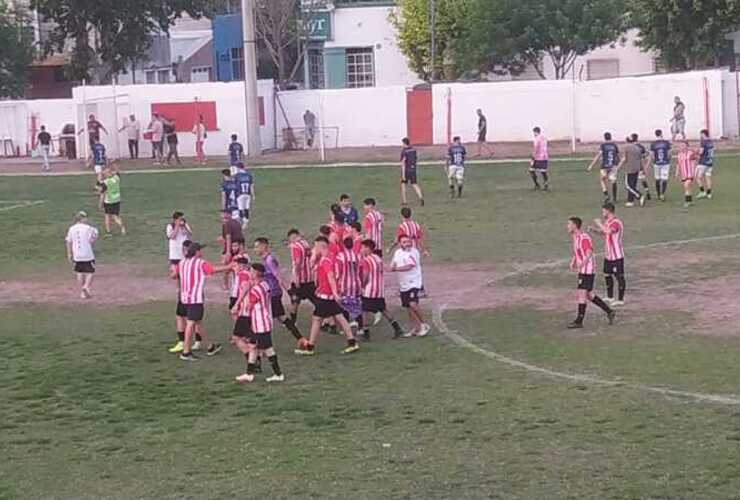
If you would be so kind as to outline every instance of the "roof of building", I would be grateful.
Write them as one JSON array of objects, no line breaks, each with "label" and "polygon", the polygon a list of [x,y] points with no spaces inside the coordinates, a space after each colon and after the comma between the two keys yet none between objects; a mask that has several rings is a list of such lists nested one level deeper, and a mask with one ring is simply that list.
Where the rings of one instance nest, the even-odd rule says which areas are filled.
[{"label": "roof of building", "polygon": [[212,31],[199,30],[193,31],[182,31],[170,34],[170,55],[172,62],[186,61],[192,57],[213,39]]}]

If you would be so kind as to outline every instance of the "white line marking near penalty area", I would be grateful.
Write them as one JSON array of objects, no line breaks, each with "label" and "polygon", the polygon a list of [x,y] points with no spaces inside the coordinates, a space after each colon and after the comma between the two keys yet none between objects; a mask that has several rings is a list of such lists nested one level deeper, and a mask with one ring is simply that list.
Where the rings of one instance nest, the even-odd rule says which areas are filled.
[{"label": "white line marking near penalty area", "polygon": [[433,320],[438,330],[456,344],[484,356],[507,365],[545,376],[577,383],[623,388],[659,394],[665,396],[671,396],[727,405],[740,405],[740,398],[729,395],[719,395],[691,392],[638,384],[628,383],[620,381],[603,379],[598,377],[580,374],[571,374],[557,371],[529,364],[480,347],[449,328],[442,318],[448,304],[444,304],[434,311]]},{"label": "white line marking near penalty area", "polygon": [[[32,207],[33,206],[37,206],[45,203],[45,200],[38,200],[34,201],[14,201],[6,202],[0,201],[0,212],[13,210],[15,209]],[[4,206],[5,203],[15,203],[11,205]]]}]

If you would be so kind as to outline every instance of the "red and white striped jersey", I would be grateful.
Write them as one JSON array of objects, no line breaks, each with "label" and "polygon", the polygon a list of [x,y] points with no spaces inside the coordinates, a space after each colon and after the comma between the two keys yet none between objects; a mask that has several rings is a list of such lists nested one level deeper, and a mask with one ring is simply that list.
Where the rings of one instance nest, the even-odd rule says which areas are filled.
[{"label": "red and white striped jersey", "polygon": [[605,222],[604,226],[606,227],[605,240],[605,259],[613,261],[625,258],[624,257],[624,248],[623,237],[624,227],[622,221],[615,217]]},{"label": "red and white striped jersey", "polygon": [[373,209],[366,214],[364,221],[364,237],[373,241],[378,249],[383,249],[383,238],[382,236],[384,217],[380,211]]},{"label": "red and white striped jersey", "polygon": [[595,274],[595,259],[593,255],[593,243],[590,235],[584,232],[580,232],[573,236],[573,257],[579,274]]},{"label": "red and white striped jersey", "polygon": [[332,233],[336,234],[337,241],[342,241],[344,238],[348,228],[345,224],[340,224],[335,221],[331,221],[328,225],[330,228]]},{"label": "red and white striped jersey", "polygon": [[[230,296],[235,298],[239,296],[239,285],[236,271],[230,271],[229,275],[230,285]],[[250,260],[248,253],[244,252],[233,256],[229,262],[234,262],[239,259],[244,258]]]},{"label": "red and white striped jersey", "polygon": [[695,176],[695,162],[696,156],[694,151],[688,148],[687,150],[679,152],[677,160],[677,166],[680,179],[684,180],[693,179]]},{"label": "red and white striped jersey", "polygon": [[211,264],[199,257],[190,258],[182,260],[178,265],[178,275],[180,279],[180,298],[182,303],[188,305],[204,303],[204,289],[207,276],[214,274],[214,269]]},{"label": "red and white striped jersey", "polygon": [[292,280],[297,285],[314,282],[315,278],[314,270],[311,261],[311,247],[303,238],[295,242],[289,243],[289,246],[293,267],[295,271]]},{"label": "red and white striped jersey", "polygon": [[256,334],[265,334],[271,332],[273,327],[273,323],[271,301],[271,289],[269,284],[266,280],[262,280],[250,289],[247,299],[249,306],[249,316],[251,319],[251,324],[252,332]]},{"label": "red and white striped jersey", "polygon": [[384,271],[382,258],[375,254],[370,254],[362,259],[361,264],[361,276],[363,284],[363,288],[362,297],[369,298],[384,298]]},{"label": "red and white striped jersey", "polygon": [[353,250],[348,250],[346,248],[336,254],[335,261],[335,270],[339,294],[345,297],[360,297],[362,290],[362,284],[360,276],[360,257],[358,253]]},{"label": "red and white striped jersey", "polygon": [[[249,290],[252,285],[251,280],[251,276],[249,271],[241,271],[236,274],[236,280],[237,298],[243,289]],[[239,316],[249,317],[249,302],[245,298],[239,305]]]},{"label": "red and white striped jersey", "polygon": [[397,241],[402,236],[406,236],[411,239],[412,245],[415,249],[419,247],[419,242],[424,238],[424,232],[420,225],[411,219],[407,219],[400,223],[396,231]]}]

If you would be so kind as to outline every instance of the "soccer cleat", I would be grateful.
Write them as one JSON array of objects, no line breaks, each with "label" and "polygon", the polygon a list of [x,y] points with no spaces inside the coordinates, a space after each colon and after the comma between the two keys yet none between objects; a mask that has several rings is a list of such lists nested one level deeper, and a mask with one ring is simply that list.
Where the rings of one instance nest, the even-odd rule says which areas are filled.
[{"label": "soccer cleat", "polygon": [[197,351],[201,350],[202,349],[202,345],[201,342],[196,340],[193,344],[192,346],[192,350]]},{"label": "soccer cleat", "polygon": [[396,330],[395,330],[392,338],[395,340],[396,339],[398,339],[404,336],[404,332],[400,329]]},{"label": "soccer cleat", "polygon": [[625,205],[625,207],[630,208],[635,206],[634,203],[630,202],[627,202]]},{"label": "soccer cleat", "polygon": [[412,338],[418,335],[417,334],[416,329],[409,331],[402,334],[401,337],[404,338]]},{"label": "soccer cleat", "polygon": [[683,204],[683,208],[686,209],[687,209],[691,206],[690,205],[688,202],[684,202]]},{"label": "soccer cleat", "polygon": [[661,202],[665,202],[666,201],[666,197],[665,195],[661,195],[660,194],[659,199]]},{"label": "soccer cleat", "polygon": [[182,352],[184,348],[184,344],[182,341],[178,341],[177,343],[170,348],[169,347],[169,352],[172,353],[178,353]]},{"label": "soccer cleat", "polygon": [[235,381],[240,384],[249,383],[253,381],[255,377],[251,374],[250,374],[245,373],[236,377],[235,376]]},{"label": "soccer cleat", "polygon": [[430,332],[431,328],[428,324],[422,324],[420,330],[418,334],[419,337],[424,337]]},{"label": "soccer cleat", "polygon": [[86,294],[83,289],[83,291],[80,292],[80,298],[83,299],[87,299],[87,295]]},{"label": "soccer cleat", "polygon": [[702,199],[707,197],[707,195],[705,191],[701,191],[697,194],[696,198],[698,199]]},{"label": "soccer cleat", "polygon": [[377,326],[381,321],[383,316],[382,313],[378,313],[375,313],[373,320],[373,325],[371,326]]},{"label": "soccer cleat", "polygon": [[206,355],[211,356],[215,355],[222,350],[222,345],[217,343],[215,343],[211,345],[211,346],[207,351]]},{"label": "soccer cleat", "polygon": [[711,194],[707,194],[706,198],[710,200],[713,199],[713,194],[709,193]]},{"label": "soccer cleat", "polygon": [[615,301],[616,300],[612,297],[604,297],[603,300],[605,302],[608,304],[613,304],[611,303]]},{"label": "soccer cleat", "polygon": [[549,184],[544,184],[543,191],[548,192],[549,192],[550,188],[549,190]]},{"label": "soccer cleat", "polygon": [[613,310],[611,310],[607,315],[609,325],[613,325],[616,316],[616,312]]},{"label": "soccer cleat", "polygon": [[622,300],[615,300],[611,302],[611,305],[617,307],[626,305],[624,304],[626,303]]},{"label": "soccer cleat", "polygon": [[198,360],[198,358],[191,352],[189,353],[181,353],[179,357],[180,360],[184,361],[188,361],[190,362]]},{"label": "soccer cleat", "polygon": [[279,375],[273,375],[270,377],[266,378],[267,383],[279,382],[283,382],[285,379],[284,373]]},{"label": "soccer cleat", "polygon": [[582,329],[583,327],[583,323],[578,321],[575,321],[567,325],[567,328],[570,329]]},{"label": "soccer cleat", "polygon": [[539,191],[541,188],[539,184],[535,184],[533,188],[534,191]]},{"label": "soccer cleat", "polygon": [[425,202],[424,198],[421,198],[420,201],[420,206],[423,207],[425,206]]},{"label": "soccer cleat", "polygon": [[316,354],[314,350],[302,349],[295,349],[293,354],[300,356],[313,356]]},{"label": "soccer cleat", "polygon": [[344,354],[351,354],[356,352],[359,350],[359,346],[357,344],[353,345],[349,345],[343,349],[342,349],[341,353]]}]

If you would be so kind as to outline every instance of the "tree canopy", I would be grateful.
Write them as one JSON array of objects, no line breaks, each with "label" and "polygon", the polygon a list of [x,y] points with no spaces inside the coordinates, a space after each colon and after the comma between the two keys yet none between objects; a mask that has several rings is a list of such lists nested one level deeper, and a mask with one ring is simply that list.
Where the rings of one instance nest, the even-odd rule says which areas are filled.
[{"label": "tree canopy", "polygon": [[11,9],[4,0],[0,0],[0,47],[3,47],[0,51],[0,98],[19,97],[23,95],[27,79],[28,69],[33,60],[35,52],[33,31],[23,12]]}]

